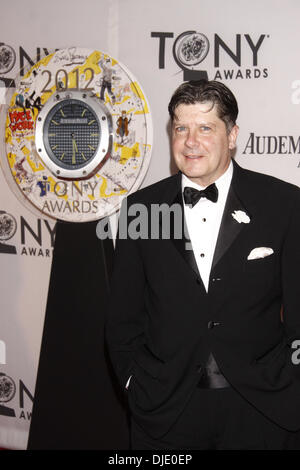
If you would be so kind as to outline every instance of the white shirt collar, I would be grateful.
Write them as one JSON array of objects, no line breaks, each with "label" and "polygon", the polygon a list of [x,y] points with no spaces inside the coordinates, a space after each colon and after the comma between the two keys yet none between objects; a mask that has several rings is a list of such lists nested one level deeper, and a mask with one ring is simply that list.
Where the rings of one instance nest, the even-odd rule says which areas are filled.
[{"label": "white shirt collar", "polygon": [[[223,199],[226,198],[228,193],[232,178],[233,172],[233,164],[231,160],[230,163],[227,169],[215,182],[216,185],[218,189],[219,194],[219,198]],[[190,180],[186,175],[182,174],[182,193],[187,185],[196,189],[201,190],[205,189],[205,187],[203,187],[193,181]]]}]

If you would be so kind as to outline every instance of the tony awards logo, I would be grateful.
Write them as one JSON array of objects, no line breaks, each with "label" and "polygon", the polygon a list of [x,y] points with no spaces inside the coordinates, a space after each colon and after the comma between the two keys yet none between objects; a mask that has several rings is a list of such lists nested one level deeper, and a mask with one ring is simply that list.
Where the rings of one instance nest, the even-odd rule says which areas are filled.
[{"label": "tony awards logo", "polygon": [[16,60],[16,56],[15,52],[13,48],[3,43],[0,43],[0,74],[4,74],[8,72],[14,67]]},{"label": "tony awards logo", "polygon": [[13,417],[15,416],[15,412],[13,409],[6,406],[2,405],[2,403],[6,403],[10,401],[14,398],[16,391],[16,386],[13,380],[8,376],[2,373],[0,373],[0,415],[5,416]]},{"label": "tony awards logo", "polygon": [[13,237],[15,233],[17,228],[17,224],[15,218],[9,214],[4,211],[0,211],[0,253],[16,254],[16,247],[12,245],[7,244],[6,242]]},{"label": "tony awards logo", "polygon": [[174,59],[178,66],[183,70],[184,76],[184,81],[204,79],[208,79],[207,71],[200,70],[198,66],[207,56],[209,49],[209,42],[207,38],[204,34],[193,31],[186,31],[178,36],[173,45],[173,53]]}]

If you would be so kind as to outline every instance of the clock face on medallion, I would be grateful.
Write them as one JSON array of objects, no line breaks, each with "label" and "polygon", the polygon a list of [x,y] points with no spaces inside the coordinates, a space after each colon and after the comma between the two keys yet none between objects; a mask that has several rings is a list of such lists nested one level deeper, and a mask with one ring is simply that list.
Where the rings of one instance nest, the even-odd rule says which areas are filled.
[{"label": "clock face on medallion", "polygon": [[44,124],[44,143],[48,154],[51,159],[63,168],[77,169],[83,166],[95,156],[99,145],[101,134],[101,128],[99,124],[98,118],[93,110],[85,103],[81,101],[72,99],[67,99],[54,106],[48,114]]},{"label": "clock face on medallion", "polygon": [[66,93],[57,93],[52,100],[48,101],[39,115],[36,125],[36,132],[37,152],[55,175],[68,179],[79,178],[87,178],[103,164],[109,152],[111,128],[109,116],[97,98],[81,92],[70,92]]}]

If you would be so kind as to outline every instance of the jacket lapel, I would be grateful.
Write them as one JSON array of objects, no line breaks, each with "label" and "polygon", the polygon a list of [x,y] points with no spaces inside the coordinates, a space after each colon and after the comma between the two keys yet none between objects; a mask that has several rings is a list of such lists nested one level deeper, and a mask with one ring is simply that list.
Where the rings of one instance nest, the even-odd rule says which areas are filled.
[{"label": "jacket lapel", "polygon": [[[181,207],[180,215],[181,213],[181,218],[180,222],[181,226],[178,231],[178,229],[173,222],[172,226],[171,224],[170,238],[181,255],[192,269],[200,280],[200,276],[195,258],[192,248],[185,220],[184,213],[184,209],[181,190],[181,186],[180,189],[175,198],[172,204],[177,204]],[[179,235],[182,234],[182,236]]]},{"label": "jacket lapel", "polygon": [[241,183],[240,167],[233,161],[234,167],[234,171],[225,206],[222,218],[218,236],[213,259],[211,271],[220,260],[236,238],[241,232],[247,224],[237,222],[232,215],[234,211],[244,211],[249,217],[249,213],[238,196]]},{"label": "jacket lapel", "polygon": [[229,190],[229,191],[222,218],[218,236],[216,245],[211,270],[215,266],[225,253],[239,234],[244,228],[245,224],[239,223],[233,218],[232,213],[237,210],[246,211],[244,207],[236,195],[232,185]]}]

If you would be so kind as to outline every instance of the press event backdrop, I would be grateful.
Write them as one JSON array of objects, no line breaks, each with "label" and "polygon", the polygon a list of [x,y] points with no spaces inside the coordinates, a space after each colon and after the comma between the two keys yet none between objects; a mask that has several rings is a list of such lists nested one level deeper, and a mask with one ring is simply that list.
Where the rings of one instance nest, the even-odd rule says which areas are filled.
[{"label": "press event backdrop", "polygon": [[[142,186],[146,186],[168,176],[176,170],[171,162],[168,134],[168,119],[167,106],[171,93],[183,80],[207,74],[210,79],[221,80],[233,90],[239,101],[240,113],[238,121],[240,132],[236,154],[237,163],[247,168],[270,174],[300,186],[300,144],[299,113],[300,109],[299,30],[300,4],[298,0],[250,0],[216,0],[209,2],[202,0],[93,0],[53,0],[47,3],[36,0],[0,0],[0,47],[6,45],[11,52],[14,65],[8,72],[3,65],[0,77],[0,99],[3,104],[5,87],[20,71],[23,66],[27,66],[56,49],[78,46],[104,51],[124,64],[137,78],[150,102],[154,128],[153,151],[149,169]],[[19,449],[26,448],[32,410],[55,235],[55,221],[42,216],[38,217],[20,204],[0,171],[0,216],[7,212],[15,221],[16,231],[9,241],[3,239],[4,233],[0,232],[0,306],[0,446]],[[105,431],[99,422],[99,440]],[[74,408],[74,423],[78,411]],[[4,138],[2,128],[0,138]]]}]

